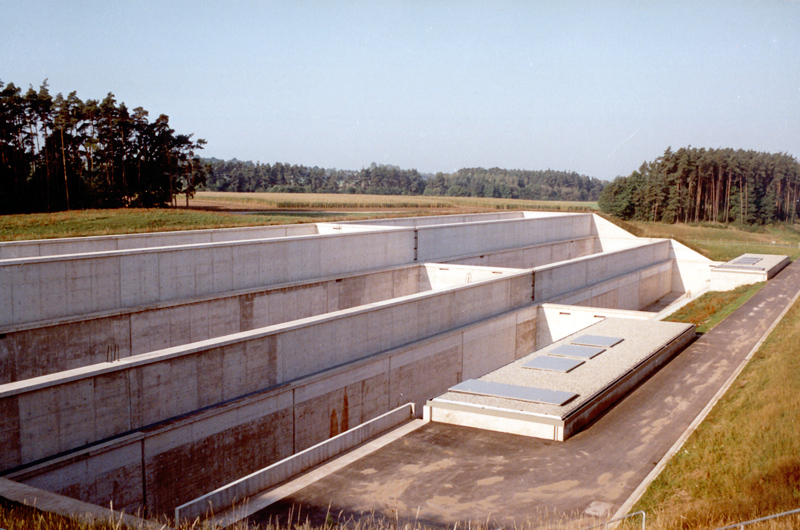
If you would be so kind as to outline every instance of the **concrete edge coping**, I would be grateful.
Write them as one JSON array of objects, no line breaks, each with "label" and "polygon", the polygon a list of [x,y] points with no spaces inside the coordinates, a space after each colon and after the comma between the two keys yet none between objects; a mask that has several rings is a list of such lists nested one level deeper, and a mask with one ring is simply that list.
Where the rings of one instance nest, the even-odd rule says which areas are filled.
[{"label": "concrete edge coping", "polygon": [[[457,214],[445,214],[429,216],[399,217],[378,219],[362,220],[342,221],[336,224],[357,224],[368,225],[379,224],[386,221],[395,221],[399,220],[408,221],[413,221],[434,219],[451,218],[455,216],[468,217],[474,217],[505,216],[509,218],[516,219],[522,218],[526,210],[522,209],[520,210],[511,210],[492,212]],[[464,221],[467,223],[472,221]]]},{"label": "concrete edge coping", "polygon": [[153,530],[166,530],[170,528],[166,525],[144,519],[117,511],[112,508],[105,508],[0,477],[0,497],[46,512],[56,514],[87,523],[111,522],[116,529],[118,521],[130,528]]},{"label": "concrete edge coping", "polygon": [[475,414],[527,421],[532,421],[549,425],[558,426],[564,426],[565,422],[562,417],[546,414],[527,411],[515,410],[487,405],[481,405],[473,403],[463,402],[459,402],[438,398],[434,398],[427,401],[424,407],[424,412],[429,419],[430,408],[440,408],[450,410],[469,412]]},{"label": "concrete edge coping", "polygon": [[285,483],[253,497],[246,499],[239,505],[235,505],[224,511],[206,520],[214,528],[220,527],[226,528],[291,495],[314,483],[375,452],[389,444],[426,425],[428,422],[422,419],[414,419],[394,428],[364,443],[359,446],[291,479]]},{"label": "concrete edge coping", "polygon": [[455,286],[408,295],[305,318],[236,333],[122,358],[112,362],[103,362],[14,382],[0,385],[0,399],[41,389],[166,360],[187,355],[214,348],[219,348],[246,341],[265,337],[328,321],[333,321],[374,311],[376,309],[412,303],[429,298],[480,288],[492,283],[498,283],[520,277],[526,277],[532,274],[531,269],[523,269],[516,272],[467,284]]},{"label": "concrete edge coping", "polygon": [[412,403],[407,403],[315,445],[183,504],[175,508],[175,519],[176,523],[184,519],[194,519],[201,516],[207,511],[213,512],[227,509],[247,498],[281,483],[345,452],[393,428],[414,418],[416,406]]},{"label": "concrete edge coping", "polygon": [[383,227],[374,231],[348,232],[329,234],[314,234],[291,236],[282,236],[232,241],[209,242],[178,245],[172,245],[101,251],[56,255],[28,257],[24,258],[10,258],[0,260],[0,267],[20,265],[31,263],[39,263],[113,257],[120,257],[155,253],[174,252],[212,248],[218,248],[251,245],[255,243],[280,243],[290,241],[333,238],[352,237],[381,232],[417,231],[415,228],[401,227]]},{"label": "concrete edge coping", "polygon": [[317,223],[300,223],[285,225],[258,225],[210,229],[200,229],[178,230],[155,232],[145,232],[121,234],[113,234],[93,236],[76,236],[60,238],[47,238],[27,240],[0,241],[0,247],[13,246],[33,246],[43,244],[53,244],[57,242],[98,242],[143,239],[161,237],[168,237],[178,235],[207,235],[212,236],[216,234],[263,230],[272,231],[278,231],[301,226],[316,226]]},{"label": "concrete edge coping", "polygon": [[[486,270],[506,275],[510,272],[529,271],[525,269],[480,265],[469,265],[432,262],[412,262],[406,264],[382,267],[294,281],[208,294],[173,300],[162,301],[144,305],[129,307],[122,307],[115,309],[29,322],[0,326],[0,333],[10,333],[92,320],[128,315],[225,299],[278,290],[295,288],[309,285],[396,271],[412,268],[425,267],[439,267]],[[430,289],[417,294],[432,292],[435,290]],[[394,300],[400,297],[388,299]]]},{"label": "concrete edge coping", "polygon": [[[608,257],[617,254],[621,254],[650,247],[654,247],[663,244],[668,244],[673,240],[665,239],[661,239],[656,241],[644,242],[640,244],[620,249],[605,251],[567,260],[564,260],[532,268],[536,272],[543,272],[561,267],[567,264],[574,264],[589,261],[603,257]],[[674,258],[667,257],[664,261],[669,261]]]}]

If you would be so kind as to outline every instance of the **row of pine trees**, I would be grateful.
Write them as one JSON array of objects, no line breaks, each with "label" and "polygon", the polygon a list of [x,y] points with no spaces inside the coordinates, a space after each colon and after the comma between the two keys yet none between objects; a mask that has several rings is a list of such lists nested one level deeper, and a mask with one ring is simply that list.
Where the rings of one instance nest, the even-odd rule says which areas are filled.
[{"label": "row of pine trees", "polygon": [[206,142],[192,139],[192,135],[175,134],[166,115],[161,115],[153,122],[148,121],[148,112],[139,106],[131,110],[109,93],[105,99],[83,101],[73,92],[67,96],[51,95],[45,81],[37,91],[31,86],[25,93],[11,82],[7,85],[0,81],[0,213],[42,212],[86,208],[145,207],[170,205],[179,193],[190,194],[203,182],[207,169],[194,154]]},{"label": "row of pine trees", "polygon": [[797,218],[800,195],[800,166],[793,156],[783,153],[774,154],[749,150],[689,148],[673,151],[669,147],[663,155],[651,162],[646,162],[628,177],[619,177],[605,187],[600,196],[599,205],[604,212],[626,219],[668,222],[705,222],[751,224],[762,224],[774,222],[794,222]]},{"label": "row of pine trees", "polygon": [[341,170],[280,163],[270,164],[255,163],[248,161],[209,159],[210,171],[205,187],[213,191],[346,193],[392,195],[421,195],[513,198],[535,200],[595,201],[603,188],[603,181],[572,172],[549,170],[539,171],[473,168],[461,169],[454,173],[438,173],[434,175],[422,175],[415,169],[402,169],[397,166],[374,164],[360,170]]}]

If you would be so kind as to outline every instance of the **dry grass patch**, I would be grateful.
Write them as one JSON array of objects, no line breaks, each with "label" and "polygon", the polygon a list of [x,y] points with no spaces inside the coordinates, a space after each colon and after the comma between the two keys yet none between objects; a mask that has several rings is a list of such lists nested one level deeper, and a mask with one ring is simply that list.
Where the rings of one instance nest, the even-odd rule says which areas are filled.
[{"label": "dry grass patch", "polygon": [[534,201],[513,199],[464,197],[341,194],[241,192],[197,192],[194,202],[232,203],[263,208],[282,209],[414,209],[466,209],[474,211],[489,211],[501,209],[523,210],[527,209],[563,211],[593,211],[598,209],[597,202],[543,201]]}]

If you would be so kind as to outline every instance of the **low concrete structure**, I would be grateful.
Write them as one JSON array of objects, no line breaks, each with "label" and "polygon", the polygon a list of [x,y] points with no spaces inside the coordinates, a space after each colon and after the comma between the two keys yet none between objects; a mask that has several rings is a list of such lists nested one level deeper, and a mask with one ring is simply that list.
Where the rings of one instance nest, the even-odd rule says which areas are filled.
[{"label": "low concrete structure", "polygon": [[[433,421],[486,429],[559,441],[563,441],[599,415],[689,343],[695,336],[693,325],[637,319],[607,318],[509,364],[478,379],[489,392],[481,390],[465,393],[456,386],[425,404],[425,418]],[[539,389],[562,396],[567,401],[551,403],[514,398],[506,390],[512,388]],[[597,348],[589,353],[591,357],[583,357],[580,348],[587,349],[579,339],[588,335],[603,338],[612,337],[620,343]],[[535,363],[545,368],[531,368],[532,360],[552,361]],[[567,367],[563,368],[555,361],[566,361]],[[500,394],[490,394],[496,386]]]},{"label": "low concrete structure", "polygon": [[420,410],[424,403],[464,380],[479,378],[593,322],[709,288],[716,264],[672,240],[640,240],[594,214],[500,213],[270,227],[0,244],[0,446],[0,475],[89,502],[155,514],[173,514],[173,508],[410,402]]}]

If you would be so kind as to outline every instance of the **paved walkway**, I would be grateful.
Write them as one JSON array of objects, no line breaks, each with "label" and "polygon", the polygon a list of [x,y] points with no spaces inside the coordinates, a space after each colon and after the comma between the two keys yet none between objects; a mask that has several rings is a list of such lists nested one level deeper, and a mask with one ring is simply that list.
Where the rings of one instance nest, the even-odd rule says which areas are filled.
[{"label": "paved walkway", "polygon": [[579,434],[562,443],[441,424],[429,424],[301,490],[253,516],[252,521],[285,520],[290,508],[318,524],[324,522],[329,512],[333,518],[367,513],[432,525],[451,526],[457,521],[469,520],[505,526],[577,519],[592,502],[613,514],[625,502],[714,397],[800,290],[800,260],[783,270],[734,314],[689,346],[661,370]]}]

